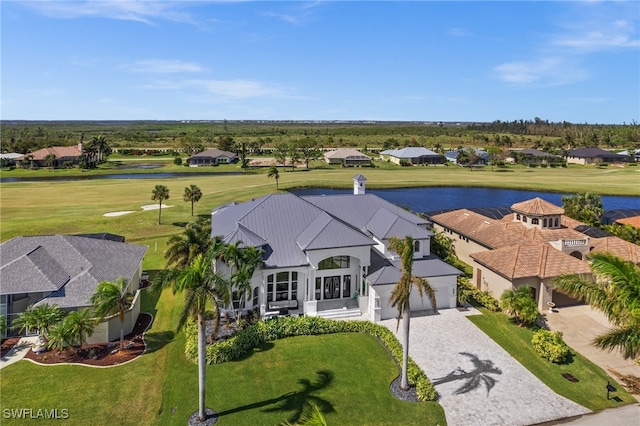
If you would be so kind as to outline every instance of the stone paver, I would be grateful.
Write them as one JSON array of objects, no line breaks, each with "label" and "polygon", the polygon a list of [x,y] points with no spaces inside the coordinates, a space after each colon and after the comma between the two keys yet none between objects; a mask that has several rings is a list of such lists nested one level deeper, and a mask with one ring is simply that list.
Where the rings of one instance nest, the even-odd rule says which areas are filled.
[{"label": "stone paver", "polygon": [[[453,426],[480,425],[530,425],[590,413],[588,409],[555,393],[466,318],[467,315],[480,313],[474,309],[464,313],[454,309],[441,310],[437,315],[411,317],[410,355],[434,383],[441,396],[440,403],[445,411],[448,424]],[[395,333],[396,329],[396,319],[381,322]],[[400,329],[396,335],[401,340]]]},{"label": "stone paver", "polygon": [[30,336],[21,338],[15,346],[6,354],[0,360],[0,369],[1,369],[16,362],[21,360],[36,342],[39,336]]},{"label": "stone paver", "polygon": [[[545,313],[546,322],[549,328],[554,331],[559,331],[563,332],[563,338],[568,345],[604,370],[617,380],[615,373],[640,377],[640,367],[631,359],[625,360],[618,351],[601,350],[592,344],[592,340],[598,335],[603,333],[612,328],[606,317],[600,312],[587,305],[557,308],[554,313]],[[634,395],[639,402],[640,395]]]}]

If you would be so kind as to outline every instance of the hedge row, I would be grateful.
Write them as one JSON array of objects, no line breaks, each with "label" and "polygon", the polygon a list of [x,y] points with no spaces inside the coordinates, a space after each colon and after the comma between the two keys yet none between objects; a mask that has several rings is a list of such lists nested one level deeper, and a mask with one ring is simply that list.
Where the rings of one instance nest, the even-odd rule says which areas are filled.
[{"label": "hedge row", "polygon": [[[350,332],[365,333],[380,340],[399,364],[401,364],[403,354],[401,344],[392,332],[384,326],[365,321],[340,321],[316,317],[296,317],[276,318],[256,323],[238,332],[228,339],[207,346],[206,357],[208,364],[218,364],[239,359],[247,355],[255,348],[267,342],[288,337],[307,335],[315,335]],[[415,384],[418,398],[422,401],[433,401],[437,399],[438,395],[433,385],[419,366],[410,358],[408,362],[408,380]],[[187,325],[185,332],[187,338],[185,348],[186,357],[193,362],[197,362],[197,325],[192,322]]]},{"label": "hedge row", "polygon": [[480,290],[471,283],[468,278],[461,276],[458,279],[458,285],[467,289],[471,293],[471,297],[479,304],[483,306],[493,312],[500,312],[500,306],[499,301],[488,292]]}]

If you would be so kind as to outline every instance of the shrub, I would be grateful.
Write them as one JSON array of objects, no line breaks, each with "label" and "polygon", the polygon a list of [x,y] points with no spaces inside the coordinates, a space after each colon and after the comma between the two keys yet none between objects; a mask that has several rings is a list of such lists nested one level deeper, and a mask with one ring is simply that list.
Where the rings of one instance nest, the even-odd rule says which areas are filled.
[{"label": "shrub", "polygon": [[554,363],[560,363],[565,361],[570,354],[570,349],[563,340],[561,332],[552,332],[544,329],[540,329],[534,333],[531,342],[535,351],[542,357]]},{"label": "shrub", "polygon": [[173,161],[174,165],[181,165],[182,163],[182,158],[180,157],[175,157]]},{"label": "shrub", "polygon": [[[401,344],[392,332],[384,326],[364,321],[339,321],[316,317],[306,317],[297,317],[276,318],[258,322],[236,333],[228,339],[216,342],[206,347],[206,358],[208,364],[218,364],[239,359],[247,355],[255,348],[267,342],[292,336],[355,332],[367,334],[378,339],[386,348],[399,365],[402,361],[403,352]],[[422,401],[429,401],[436,400],[438,395],[434,387],[420,367],[410,358],[408,362],[408,380],[415,384],[418,398]],[[185,326],[186,341],[185,348],[185,355],[192,363],[197,361],[197,325],[192,321]]]},{"label": "shrub", "polygon": [[471,284],[468,278],[461,276],[457,279],[458,283],[458,288],[468,291],[472,299],[477,303],[493,312],[497,312],[500,311],[500,305],[497,299],[494,298],[489,292],[485,291],[481,291]]}]

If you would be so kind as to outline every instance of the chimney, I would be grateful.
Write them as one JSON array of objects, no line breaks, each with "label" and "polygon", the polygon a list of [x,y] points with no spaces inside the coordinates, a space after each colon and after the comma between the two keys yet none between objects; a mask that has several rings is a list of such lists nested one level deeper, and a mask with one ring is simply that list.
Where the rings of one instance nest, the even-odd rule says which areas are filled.
[{"label": "chimney", "polygon": [[358,195],[365,194],[365,185],[366,179],[363,175],[359,174],[358,174],[353,177],[354,184],[354,195]]},{"label": "chimney", "polygon": [[77,148],[78,146],[78,150],[80,151],[81,154],[83,151],[83,146],[82,142],[79,142]]}]

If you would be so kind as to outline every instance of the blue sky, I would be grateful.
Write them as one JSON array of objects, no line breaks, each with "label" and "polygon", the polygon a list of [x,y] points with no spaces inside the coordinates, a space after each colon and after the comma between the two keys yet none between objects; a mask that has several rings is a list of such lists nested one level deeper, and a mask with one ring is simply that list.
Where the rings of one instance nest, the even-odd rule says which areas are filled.
[{"label": "blue sky", "polygon": [[640,120],[640,1],[440,2],[349,2],[135,1],[2,1],[1,6],[1,119],[50,120],[241,120],[389,120],[412,121],[484,121],[540,118],[578,123],[627,123]]}]

